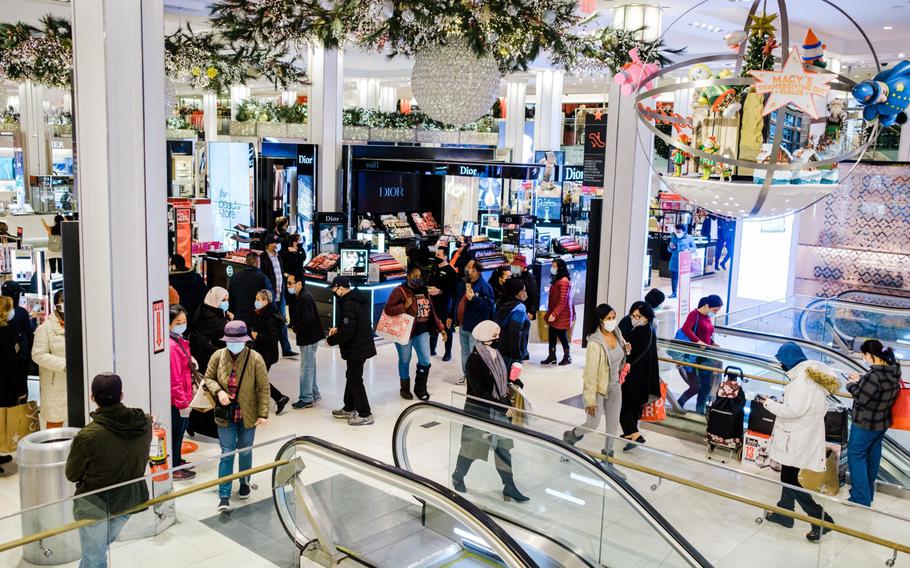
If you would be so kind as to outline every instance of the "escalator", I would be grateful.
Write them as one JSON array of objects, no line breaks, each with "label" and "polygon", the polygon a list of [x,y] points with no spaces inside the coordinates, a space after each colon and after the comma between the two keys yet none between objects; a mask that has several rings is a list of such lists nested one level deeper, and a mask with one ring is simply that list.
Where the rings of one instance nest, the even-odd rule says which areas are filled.
[{"label": "escalator", "polygon": [[[442,484],[451,485],[451,474],[460,454],[463,429],[470,429],[489,438],[493,448],[494,464],[476,461],[465,478],[467,497],[525,546],[531,545],[561,566],[609,567],[614,568],[645,566],[712,566],[701,553],[619,472],[586,453],[542,432],[469,414],[457,408],[432,402],[410,405],[398,418],[393,433],[393,455],[396,466]],[[502,482],[497,468],[507,468],[530,501],[525,503],[504,500],[501,493]],[[510,447],[507,457],[499,453],[501,443]]]}]

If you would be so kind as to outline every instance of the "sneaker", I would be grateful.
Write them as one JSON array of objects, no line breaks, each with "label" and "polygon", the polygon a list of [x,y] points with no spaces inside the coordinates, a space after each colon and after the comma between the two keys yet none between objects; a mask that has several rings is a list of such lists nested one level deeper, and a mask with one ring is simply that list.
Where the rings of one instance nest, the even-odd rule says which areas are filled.
[{"label": "sneaker", "polygon": [[290,400],[288,396],[284,395],[276,402],[276,415],[281,415],[285,409],[286,406]]},{"label": "sneaker", "polygon": [[447,362],[451,360],[452,358],[452,356],[449,352],[442,357],[442,361]]},{"label": "sneaker", "polygon": [[466,383],[466,377],[462,377],[458,379],[455,384],[458,385],[465,385]]},{"label": "sneaker", "polygon": [[192,479],[196,476],[196,472],[185,469],[180,469],[182,470],[177,470],[173,472],[172,476],[174,480],[187,480]]},{"label": "sneaker", "polygon": [[316,404],[313,402],[307,402],[298,400],[298,401],[291,404],[292,408],[297,409],[301,409],[310,408],[314,406]]},{"label": "sneaker", "polygon": [[238,498],[242,500],[249,499],[251,495],[251,488],[249,484],[245,483],[241,483],[239,489],[238,494]]},{"label": "sneaker", "polygon": [[356,417],[356,411],[348,411],[343,409],[333,410],[332,413],[333,417],[339,419],[349,420]]},{"label": "sneaker", "polygon": [[299,353],[298,352],[290,351],[283,354],[283,357],[288,358],[295,357],[299,355]]},{"label": "sneaker", "polygon": [[228,498],[222,497],[219,502],[217,509],[220,512],[228,512],[232,509]]},{"label": "sneaker", "polygon": [[358,415],[348,420],[348,426],[355,426],[372,425],[374,422],[373,415],[363,416]]}]

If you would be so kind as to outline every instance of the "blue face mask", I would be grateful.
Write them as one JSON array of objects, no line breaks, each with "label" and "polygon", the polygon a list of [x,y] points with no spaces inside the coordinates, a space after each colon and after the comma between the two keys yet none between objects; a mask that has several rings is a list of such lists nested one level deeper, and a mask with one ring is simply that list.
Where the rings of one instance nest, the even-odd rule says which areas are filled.
[{"label": "blue face mask", "polygon": [[289,287],[287,290],[287,292],[291,295],[296,295],[297,293],[296,287]]},{"label": "blue face mask", "polygon": [[258,300],[257,299],[254,303],[255,309],[258,310],[262,309],[266,304],[265,302]]},{"label": "blue face mask", "polygon": [[220,302],[220,307],[223,311],[227,312],[229,308],[229,303],[227,300]]},{"label": "blue face mask", "polygon": [[245,343],[230,342],[226,344],[227,349],[233,354],[236,355],[243,351],[246,346]]},{"label": "blue face mask", "polygon": [[177,335],[181,335],[181,336],[185,333],[187,329],[187,325],[186,324],[182,324],[173,327],[172,332]]}]

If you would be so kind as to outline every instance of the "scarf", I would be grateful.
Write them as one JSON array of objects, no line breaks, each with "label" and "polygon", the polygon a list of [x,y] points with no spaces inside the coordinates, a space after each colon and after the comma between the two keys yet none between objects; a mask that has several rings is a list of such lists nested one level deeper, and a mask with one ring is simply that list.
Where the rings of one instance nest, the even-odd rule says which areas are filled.
[{"label": "scarf", "polygon": [[487,345],[478,342],[475,346],[478,353],[493,375],[496,391],[494,394],[498,399],[502,399],[508,395],[508,387],[507,372],[504,361],[500,352]]}]

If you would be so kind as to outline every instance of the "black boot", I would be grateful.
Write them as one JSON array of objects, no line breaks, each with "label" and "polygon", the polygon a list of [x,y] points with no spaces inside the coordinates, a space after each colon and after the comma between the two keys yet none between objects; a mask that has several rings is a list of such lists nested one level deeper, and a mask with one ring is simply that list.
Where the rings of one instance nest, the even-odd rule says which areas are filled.
[{"label": "black boot", "polygon": [[572,363],[572,361],[569,349],[564,350],[564,355],[562,359],[558,364],[558,365],[563,366],[568,365]]},{"label": "black boot", "polygon": [[413,397],[410,391],[410,377],[400,380],[400,395],[402,399],[408,400],[412,400]]},{"label": "black boot", "polygon": [[513,500],[520,503],[526,502],[530,500],[530,498],[522,494],[517,488],[513,482],[509,482],[503,486],[503,497],[506,502]]},{"label": "black boot", "polygon": [[[806,538],[811,542],[815,542],[819,541],[822,535],[827,533],[831,531],[831,529],[826,527],[821,527],[817,525],[813,525],[811,531],[806,534]],[[822,516],[824,516],[824,521],[831,523],[835,523],[832,517],[826,513]]]},{"label": "black boot", "polygon": [[540,362],[542,365],[557,364],[556,349],[554,346],[553,348],[550,348],[548,357],[544,360]]},{"label": "black boot", "polygon": [[419,400],[426,401],[431,397],[427,390],[427,382],[430,369],[431,366],[425,366],[417,365],[417,368],[415,376],[414,389],[414,393]]}]

